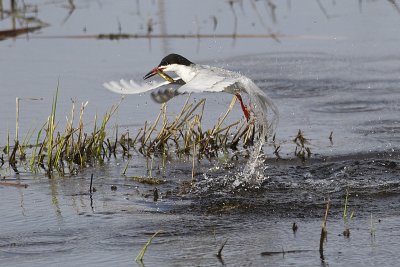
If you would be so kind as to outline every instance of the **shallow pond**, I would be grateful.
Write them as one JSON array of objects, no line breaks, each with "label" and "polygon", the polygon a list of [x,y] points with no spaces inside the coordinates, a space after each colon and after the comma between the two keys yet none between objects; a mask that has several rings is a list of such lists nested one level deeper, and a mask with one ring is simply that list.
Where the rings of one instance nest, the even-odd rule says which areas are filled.
[{"label": "shallow pond", "polygon": [[[165,171],[154,170],[153,175],[166,182],[156,186],[136,182],[129,177],[147,175],[146,160],[139,154],[128,161],[117,157],[84,169],[72,176],[49,179],[43,174],[32,174],[27,167],[16,174],[5,165],[1,169],[2,182],[24,184],[27,188],[0,184],[1,219],[0,242],[0,266],[133,266],[290,266],[395,266],[400,259],[398,252],[400,232],[400,118],[400,60],[398,45],[400,40],[398,7],[388,1],[232,1],[232,6],[226,1],[103,1],[30,1],[39,8],[33,15],[51,25],[39,31],[0,41],[0,145],[5,146],[9,132],[12,140],[15,134],[15,98],[20,96],[20,137],[42,126],[51,110],[51,101],[59,82],[58,119],[62,125],[70,110],[72,99],[78,103],[89,101],[86,114],[88,122],[119,101],[120,97],[102,88],[102,82],[124,78],[140,78],[158,63],[165,54],[177,52],[196,62],[219,66],[241,72],[254,80],[274,101],[281,114],[276,134],[281,159],[277,160],[269,143],[265,148],[267,159],[259,174],[263,182],[258,188],[236,186],[246,159],[242,158],[229,164],[222,160],[198,162],[196,169],[196,184],[191,187],[192,161],[171,161]],[[120,131],[136,132],[146,120],[154,120],[160,108],[145,94],[125,98],[110,125],[118,125]],[[207,98],[205,115],[210,126],[225,111],[233,97],[225,94],[203,94],[191,96],[195,99]],[[215,38],[137,38],[114,40],[97,40],[93,35],[114,33],[147,34],[150,24],[153,34],[213,34]],[[303,162],[294,155],[295,145],[292,141],[300,128],[309,142],[312,157]],[[322,261],[319,249],[320,234],[327,199],[332,200],[327,223],[328,236]],[[163,230],[154,239],[141,263],[135,263],[135,256],[157,230]],[[275,33],[278,38],[219,38],[224,34],[247,34],[262,35]],[[187,98],[178,96],[168,104],[168,113],[172,116],[178,112]],[[11,19],[5,14],[0,26],[2,30],[11,27]],[[234,120],[243,116],[238,108],[232,111],[229,119]],[[88,194],[91,173],[96,193]],[[347,219],[343,217],[347,190],[348,194]],[[226,241],[221,258],[216,257],[221,244]],[[350,228],[350,237],[344,237],[343,230]],[[299,226],[296,232],[291,229],[294,222]],[[267,2],[276,4],[274,13]],[[159,198],[154,202],[155,187]],[[121,175],[128,163],[126,175]]]}]

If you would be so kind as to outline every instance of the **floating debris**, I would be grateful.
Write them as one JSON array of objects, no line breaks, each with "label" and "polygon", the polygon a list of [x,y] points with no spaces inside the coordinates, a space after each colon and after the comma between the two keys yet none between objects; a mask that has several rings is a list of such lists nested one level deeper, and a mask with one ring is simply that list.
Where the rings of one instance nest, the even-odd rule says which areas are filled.
[{"label": "floating debris", "polygon": [[164,184],[168,181],[151,177],[133,176],[129,178],[131,178],[134,181],[142,184],[155,185],[159,185]]},{"label": "floating debris", "polygon": [[351,229],[347,228],[343,231],[343,236],[347,238],[351,237],[350,236],[350,230]]}]

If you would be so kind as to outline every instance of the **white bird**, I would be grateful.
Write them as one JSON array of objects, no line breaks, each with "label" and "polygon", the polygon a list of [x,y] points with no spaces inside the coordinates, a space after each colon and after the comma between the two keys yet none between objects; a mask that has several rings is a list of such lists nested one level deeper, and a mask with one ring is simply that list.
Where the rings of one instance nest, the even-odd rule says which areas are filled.
[{"label": "white bird", "polygon": [[[236,95],[239,101],[244,114],[247,120],[251,118],[251,114],[255,116],[255,120],[259,127],[261,136],[267,137],[274,129],[278,120],[278,109],[266,94],[249,78],[239,73],[211,66],[195,64],[179,54],[170,54],[162,59],[159,65],[144,76],[145,80],[157,74],[163,77],[167,81],[156,83],[149,83],[139,84],[130,79],[130,83],[121,79],[119,83],[114,81],[102,84],[111,91],[122,94],[137,94],[146,92],[152,90],[156,90],[151,93],[153,100],[159,103],[163,103],[180,94],[208,92],[224,92]],[[249,96],[250,102],[250,109],[244,104],[240,93],[245,93]],[[163,72],[170,71],[175,73],[178,77],[172,79]],[[170,87],[172,84],[178,86]],[[163,88],[168,85],[167,89]]]}]

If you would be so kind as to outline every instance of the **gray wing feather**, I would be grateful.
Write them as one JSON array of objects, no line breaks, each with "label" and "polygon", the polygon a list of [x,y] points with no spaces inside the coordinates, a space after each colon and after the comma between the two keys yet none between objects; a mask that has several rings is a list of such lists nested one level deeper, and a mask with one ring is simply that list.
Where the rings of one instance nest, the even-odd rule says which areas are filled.
[{"label": "gray wing feather", "polygon": [[[103,86],[109,90],[115,93],[124,94],[138,94],[153,90],[166,85],[170,84],[171,83],[167,81],[157,82],[143,83],[139,84],[132,80],[128,81],[122,79],[118,82],[114,81],[103,83]],[[181,80],[182,79],[178,78],[173,79],[175,80],[174,84],[181,84]]]},{"label": "gray wing feather", "polygon": [[233,93],[231,91],[232,87],[239,81],[235,78],[221,76],[212,71],[207,69],[208,70],[203,70],[198,73],[194,78],[184,85],[178,89],[178,93],[190,93],[213,92],[220,92],[224,91],[226,92]]}]

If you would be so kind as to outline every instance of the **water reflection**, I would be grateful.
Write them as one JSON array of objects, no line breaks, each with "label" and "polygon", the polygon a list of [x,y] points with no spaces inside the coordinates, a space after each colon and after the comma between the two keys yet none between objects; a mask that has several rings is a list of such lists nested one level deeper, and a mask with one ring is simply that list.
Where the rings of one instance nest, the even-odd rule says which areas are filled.
[{"label": "water reflection", "polygon": [[68,13],[67,15],[64,19],[61,24],[64,25],[62,24],[66,23],[76,9],[76,7],[74,3],[74,0],[68,0],[68,5],[65,7],[68,9]]},{"label": "water reflection", "polygon": [[39,10],[37,5],[25,4],[22,0],[22,4],[18,4],[17,0],[10,0],[9,8],[7,10],[3,4],[3,0],[0,0],[0,21],[6,20],[10,20],[11,24],[11,28],[4,30],[0,30],[0,41],[7,38],[14,37],[36,31],[44,27],[49,26],[48,24],[40,20],[38,16]]},{"label": "water reflection", "polygon": [[48,179],[51,191],[51,199],[52,199],[51,203],[52,203],[55,210],[56,215],[59,220],[63,219],[62,218],[62,215],[59,202],[58,185],[58,180],[53,177]]},{"label": "water reflection", "polygon": [[[97,27],[95,36],[109,37],[109,39],[132,38],[162,38],[162,48],[163,54],[167,54],[171,51],[168,39],[178,35],[182,38],[212,38],[220,36],[226,38],[250,38],[257,36],[261,38],[273,38],[278,42],[283,35],[279,30],[279,26],[286,16],[294,16],[293,3],[289,0],[285,2],[269,0],[249,1],[236,0],[222,1],[213,1],[212,4],[215,8],[205,14],[200,10],[197,11],[195,6],[189,11],[181,15],[181,20],[189,23],[179,25],[178,29],[176,25],[176,9],[187,9],[187,4],[179,3],[183,6],[168,0],[146,1],[136,0],[134,7],[128,18],[128,22],[140,25],[139,30],[130,30],[124,33],[121,29],[133,27],[125,27],[126,17],[122,23],[118,15],[117,20],[118,31],[113,33],[104,33],[103,27]],[[11,0],[7,8],[0,0],[0,19],[11,22],[11,29],[0,31],[0,40],[35,31],[50,25],[39,18],[39,10],[41,10],[41,17],[49,18],[42,11],[46,12],[49,5],[60,6],[68,12],[61,21],[51,21],[53,27],[66,24],[77,9],[89,9],[91,1],[83,1],[87,4],[78,7],[74,0],[47,2],[41,2],[30,5],[28,0],[21,3]],[[338,9],[336,2],[324,3],[319,0],[315,0],[315,4],[326,18],[330,19],[336,17],[330,13],[336,13]],[[386,2],[399,12],[399,7],[396,2],[391,0]],[[97,1],[98,6],[103,9],[109,9],[108,3]],[[58,37],[70,38],[76,36],[76,32],[68,35],[59,35]],[[232,16],[230,18],[222,15],[225,10],[229,10]],[[243,34],[243,28],[247,32],[251,30],[252,34]],[[147,17],[143,16],[143,10],[148,10]],[[363,2],[358,0],[361,12]],[[308,1],[306,5],[313,6],[312,1]],[[211,5],[211,2],[204,2],[204,6]],[[83,26],[84,33],[87,31],[87,27]],[[374,4],[370,1],[365,4]],[[202,32],[205,26],[207,31]],[[85,35],[80,37],[91,38]],[[152,45],[149,40],[149,48]]]}]

